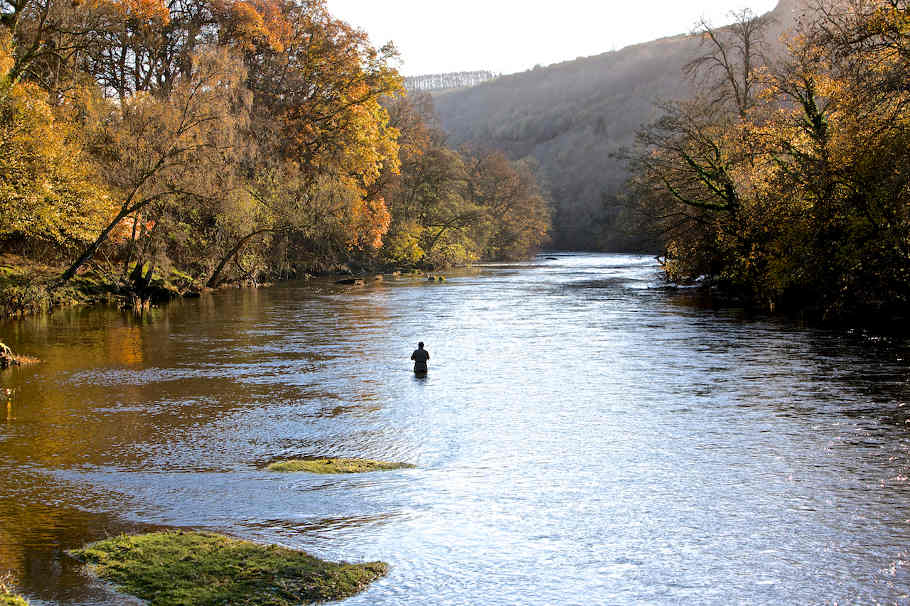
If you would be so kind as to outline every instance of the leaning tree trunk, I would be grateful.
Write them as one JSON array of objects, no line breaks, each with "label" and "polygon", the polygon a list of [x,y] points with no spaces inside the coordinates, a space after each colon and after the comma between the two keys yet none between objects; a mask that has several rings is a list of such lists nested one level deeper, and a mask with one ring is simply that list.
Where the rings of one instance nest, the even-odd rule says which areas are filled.
[{"label": "leaning tree trunk", "polygon": [[58,280],[58,285],[62,285],[69,281],[84,264],[93,258],[98,249],[107,239],[110,234],[119,223],[130,214],[131,209],[125,207],[106,228],[101,233],[97,238],[69,268],[62,274]]},{"label": "leaning tree trunk", "polygon": [[277,229],[271,228],[265,228],[253,232],[244,237],[222,258],[209,279],[206,284],[206,288],[214,288],[220,283],[221,274],[226,266],[235,255],[237,255],[250,239],[260,234],[278,231]]}]

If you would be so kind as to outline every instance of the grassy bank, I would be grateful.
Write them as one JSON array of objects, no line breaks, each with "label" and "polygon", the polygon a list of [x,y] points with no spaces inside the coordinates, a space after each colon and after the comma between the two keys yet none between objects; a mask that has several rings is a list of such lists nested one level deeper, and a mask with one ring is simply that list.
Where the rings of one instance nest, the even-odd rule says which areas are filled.
[{"label": "grassy bank", "polygon": [[[65,266],[44,264],[18,255],[0,253],[0,319],[20,317],[36,313],[43,313],[70,306],[101,304],[112,304],[127,308],[134,303],[135,295],[123,279],[90,266],[63,285],[58,285],[58,279],[65,270]],[[155,305],[183,296],[197,296],[207,289],[202,282],[181,271],[171,268],[165,272],[156,270],[144,293]],[[351,283],[364,283],[368,276],[372,276],[374,280],[383,279],[378,268],[359,267],[357,274],[351,274],[347,266],[338,266],[338,271],[332,270],[320,275],[335,276],[346,270]],[[225,288],[251,284],[246,280],[223,280],[217,288]],[[395,268],[394,274],[421,274],[420,270]],[[306,277],[311,277],[310,273],[302,273]],[[296,274],[288,277],[294,280]],[[260,286],[270,283],[256,283]]]},{"label": "grassy bank", "polygon": [[[48,312],[62,307],[103,303],[125,305],[131,302],[129,290],[114,277],[95,270],[89,270],[75,276],[62,286],[56,283],[65,268],[61,266],[43,264],[18,255],[0,254],[0,319],[7,317],[19,317],[35,313]],[[193,292],[199,292],[202,287],[185,274],[172,270],[163,274],[157,271],[149,285],[147,294],[154,303],[162,302]]]},{"label": "grassy bank", "polygon": [[33,313],[49,311],[58,307],[105,302],[117,297],[116,289],[107,284],[100,275],[90,272],[76,277],[63,287],[55,288],[52,283],[62,273],[63,268],[39,263],[16,255],[2,254],[0,258],[0,318],[21,316]]},{"label": "grassy bank", "polygon": [[264,546],[215,534],[178,531],[112,538],[72,552],[73,556],[87,564],[90,571],[102,579],[116,585],[120,591],[148,601],[153,606],[244,604],[250,606],[296,606],[300,604],[340,600],[356,594],[387,573],[389,567],[381,562],[354,564],[325,562],[305,553],[276,546]]},{"label": "grassy bank", "polygon": [[29,606],[29,603],[25,599],[20,596],[0,590],[0,606]]},{"label": "grassy bank", "polygon": [[312,458],[314,459],[293,460],[273,463],[267,467],[271,471],[288,473],[297,472],[305,472],[319,474],[351,474],[414,468],[413,464],[386,462],[364,459],[326,458]]}]

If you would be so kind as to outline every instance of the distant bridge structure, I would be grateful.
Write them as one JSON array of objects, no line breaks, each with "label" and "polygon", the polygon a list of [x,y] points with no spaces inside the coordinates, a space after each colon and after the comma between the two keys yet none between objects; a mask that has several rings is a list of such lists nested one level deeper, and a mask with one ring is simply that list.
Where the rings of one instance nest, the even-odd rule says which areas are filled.
[{"label": "distant bridge structure", "polygon": [[497,74],[490,71],[470,71],[450,73],[423,75],[405,78],[405,88],[411,92],[431,92],[472,87],[496,78]]}]

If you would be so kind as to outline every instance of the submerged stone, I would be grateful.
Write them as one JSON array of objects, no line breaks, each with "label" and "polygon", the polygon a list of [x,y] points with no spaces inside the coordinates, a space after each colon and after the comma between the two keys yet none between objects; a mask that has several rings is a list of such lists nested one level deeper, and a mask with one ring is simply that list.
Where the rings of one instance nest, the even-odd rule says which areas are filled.
[{"label": "submerged stone", "polygon": [[387,564],[380,562],[356,564],[326,562],[305,553],[276,546],[265,546],[212,533],[172,531],[133,536],[122,536],[98,542],[69,553],[86,564],[91,573],[117,586],[120,591],[148,601],[151,606],[246,604],[250,606],[293,606],[345,599],[362,591],[371,583],[389,572]]},{"label": "submerged stone", "polygon": [[319,474],[339,474],[362,473],[414,468],[414,464],[387,462],[363,459],[327,458],[312,458],[314,459],[293,460],[273,463],[268,466],[268,470],[278,472],[305,472]]}]

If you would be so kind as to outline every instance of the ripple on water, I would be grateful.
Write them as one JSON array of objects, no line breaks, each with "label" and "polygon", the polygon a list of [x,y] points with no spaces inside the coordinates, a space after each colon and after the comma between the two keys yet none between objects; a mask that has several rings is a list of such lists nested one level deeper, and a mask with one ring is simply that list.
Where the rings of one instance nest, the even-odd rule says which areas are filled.
[{"label": "ripple on water", "polygon": [[[677,604],[904,603],[910,593],[910,485],[907,352],[902,343],[814,330],[689,306],[679,294],[660,287],[654,260],[640,256],[559,254],[556,260],[491,265],[450,277],[444,285],[406,278],[352,292],[329,285],[291,283],[254,293],[238,290],[164,309],[154,321],[138,324],[102,309],[67,318],[67,326],[24,324],[16,347],[48,361],[43,365],[0,377],[0,385],[17,389],[9,418],[0,417],[0,558],[19,573],[30,596],[55,604],[118,604],[117,598],[75,581],[77,570],[44,578],[39,573],[69,568],[59,549],[112,532],[164,526],[205,528],[302,549],[331,560],[384,560],[393,565],[390,575],[345,604]],[[413,462],[417,469],[344,477],[267,473],[269,461],[321,455]],[[420,339],[432,354],[430,376],[415,380],[407,357]]]}]

